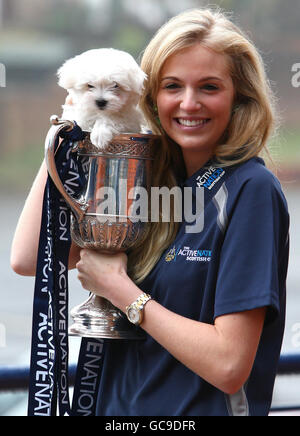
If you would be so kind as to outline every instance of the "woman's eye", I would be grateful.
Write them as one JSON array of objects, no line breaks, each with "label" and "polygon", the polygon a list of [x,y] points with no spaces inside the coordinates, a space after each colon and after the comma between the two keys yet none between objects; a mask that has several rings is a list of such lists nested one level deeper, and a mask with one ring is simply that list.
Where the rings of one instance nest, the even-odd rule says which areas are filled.
[{"label": "woman's eye", "polygon": [[211,84],[207,84],[202,87],[202,88],[209,91],[215,91],[219,89],[216,85]]},{"label": "woman's eye", "polygon": [[170,90],[179,88],[179,85],[175,83],[172,83],[165,85],[165,89],[169,89]]}]

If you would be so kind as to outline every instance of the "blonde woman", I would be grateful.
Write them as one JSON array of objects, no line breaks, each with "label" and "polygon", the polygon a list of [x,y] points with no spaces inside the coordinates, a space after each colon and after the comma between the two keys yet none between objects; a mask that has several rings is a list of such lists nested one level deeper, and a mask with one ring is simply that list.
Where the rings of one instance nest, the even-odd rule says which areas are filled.
[{"label": "blonde woman", "polygon": [[[192,191],[192,210],[197,208],[197,192],[203,192],[204,207],[201,211],[201,227],[194,227],[184,218],[182,222],[152,223],[146,242],[134,253],[111,256],[83,249],[77,263],[78,275],[83,287],[108,299],[146,332],[146,341],[110,341],[107,346],[99,393],[98,414],[112,416],[227,416],[268,415],[284,329],[285,289],[288,258],[288,236],[289,220],[286,202],[279,183],[258,156],[267,146],[267,142],[275,126],[275,115],[272,95],[260,56],[248,38],[219,10],[199,9],[186,12],[174,18],[159,30],[144,52],[141,66],[149,76],[142,105],[153,132],[162,135],[161,147],[155,161],[153,186],[181,186],[184,197]],[[35,263],[27,259],[21,244],[20,229],[29,228],[34,220],[26,208],[16,233],[11,262],[17,272],[32,272]],[[78,253],[74,250],[71,264],[76,262]],[[38,202],[38,193],[31,196]],[[35,185],[41,186],[41,178]]]}]

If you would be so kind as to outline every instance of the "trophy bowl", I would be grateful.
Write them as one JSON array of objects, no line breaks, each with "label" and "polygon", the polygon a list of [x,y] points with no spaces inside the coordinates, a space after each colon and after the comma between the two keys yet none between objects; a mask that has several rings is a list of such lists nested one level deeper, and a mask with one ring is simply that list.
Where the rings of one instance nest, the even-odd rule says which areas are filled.
[{"label": "trophy bowl", "polygon": [[[75,198],[69,195],[62,183],[58,174],[55,163],[55,145],[57,137],[62,130],[71,128],[72,122],[59,120],[55,117],[50,117],[53,125],[46,140],[46,161],[49,174],[57,188],[71,209],[71,235],[73,242],[82,248],[94,249],[110,253],[125,252],[135,246],[144,236],[149,221],[148,212],[151,183],[151,172],[154,148],[160,137],[151,134],[131,133],[124,133],[116,136],[104,150],[100,150],[90,142],[90,133],[86,133],[85,139],[74,143],[72,151],[85,160],[87,169],[86,183],[79,197]],[[71,316],[74,323],[69,329],[69,334],[75,336],[114,339],[144,339],[144,334],[142,330],[129,322],[124,314],[116,308],[107,300],[91,293],[87,301],[71,310]],[[142,197],[146,203],[143,208],[140,201]],[[144,215],[140,214],[141,210],[146,211]]]}]

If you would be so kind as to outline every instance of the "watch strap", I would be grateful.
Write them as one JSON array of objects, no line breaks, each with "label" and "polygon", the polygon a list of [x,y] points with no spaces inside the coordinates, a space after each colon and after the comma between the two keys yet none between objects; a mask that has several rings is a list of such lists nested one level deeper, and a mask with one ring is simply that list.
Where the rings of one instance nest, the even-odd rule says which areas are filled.
[{"label": "watch strap", "polygon": [[[148,294],[144,292],[132,303],[126,307],[126,313],[128,318],[129,309],[135,309],[139,311],[140,312],[142,312],[146,303],[153,298]],[[140,324],[142,320],[142,316],[141,319],[139,323],[137,324]]]}]

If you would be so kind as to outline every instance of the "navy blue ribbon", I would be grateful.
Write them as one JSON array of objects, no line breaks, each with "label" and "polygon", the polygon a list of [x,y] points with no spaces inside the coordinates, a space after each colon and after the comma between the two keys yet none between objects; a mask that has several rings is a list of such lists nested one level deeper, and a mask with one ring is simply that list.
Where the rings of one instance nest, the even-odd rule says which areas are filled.
[{"label": "navy blue ribbon", "polygon": [[103,359],[105,351],[106,342],[102,339],[92,339],[83,338],[81,345],[74,389],[72,408],[71,412],[72,416],[95,416],[96,413],[97,399],[103,364]]},{"label": "navy blue ribbon", "polygon": [[[70,226],[71,213],[70,209],[56,188],[50,177],[48,176],[44,196],[34,295],[31,356],[28,408],[28,416],[56,416],[58,410],[60,416],[71,415],[91,416],[95,414],[97,395],[102,366],[103,340],[82,338],[82,340],[75,384],[72,409],[70,405],[69,388],[68,360],[69,352],[68,329],[68,262],[71,243]],[[74,197],[79,195],[85,184],[85,176],[81,159],[77,154],[72,152],[73,143],[84,138],[84,134],[79,127],[75,126],[69,133],[64,131],[59,135],[64,138],[59,147],[57,139],[55,159],[58,172],[67,192]]]}]

